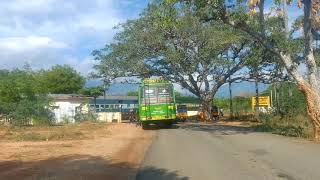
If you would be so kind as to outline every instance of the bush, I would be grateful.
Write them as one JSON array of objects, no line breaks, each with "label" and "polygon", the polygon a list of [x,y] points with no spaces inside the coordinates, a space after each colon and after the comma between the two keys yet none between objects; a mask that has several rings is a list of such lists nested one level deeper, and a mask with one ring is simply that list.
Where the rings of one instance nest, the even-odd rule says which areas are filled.
[{"label": "bush", "polygon": [[53,119],[53,116],[49,108],[50,101],[45,94],[39,83],[37,79],[37,72],[35,72],[26,67],[26,69],[20,70],[18,69],[10,71],[0,70],[0,85],[0,114],[4,115],[9,122],[13,125],[21,126],[24,125],[28,125],[32,123],[39,124],[50,124]]},{"label": "bush", "polygon": [[310,123],[308,118],[302,115],[290,118],[283,118],[280,116],[265,115],[261,117],[260,116],[262,123],[253,127],[258,131],[267,132],[272,132],[272,133],[286,136],[297,137],[303,137],[307,138],[312,137],[312,126]]},{"label": "bush", "polygon": [[75,117],[75,121],[78,122],[88,121],[97,122],[98,120],[98,115],[94,113],[90,112],[88,113],[77,113]]}]

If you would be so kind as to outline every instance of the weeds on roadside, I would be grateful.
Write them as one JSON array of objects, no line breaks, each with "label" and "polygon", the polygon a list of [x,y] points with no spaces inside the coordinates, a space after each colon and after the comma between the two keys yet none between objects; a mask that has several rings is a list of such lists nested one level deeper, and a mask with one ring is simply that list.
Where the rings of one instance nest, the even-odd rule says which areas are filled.
[{"label": "weeds on roadside", "polygon": [[276,134],[293,137],[297,137],[310,138],[312,137],[312,126],[306,116],[298,115],[294,117],[285,117],[269,115],[262,115],[261,114],[260,119],[262,123],[257,125],[254,125],[255,130],[265,132],[270,132]]},{"label": "weeds on roadside", "polygon": [[66,124],[62,125],[46,126],[30,126],[16,127],[18,126],[10,127],[4,127],[0,128],[0,137],[2,140],[21,141],[45,141],[68,140],[78,140],[94,138],[94,132],[99,131],[107,131],[103,134],[108,134],[105,122],[104,123],[82,122],[83,123]]}]

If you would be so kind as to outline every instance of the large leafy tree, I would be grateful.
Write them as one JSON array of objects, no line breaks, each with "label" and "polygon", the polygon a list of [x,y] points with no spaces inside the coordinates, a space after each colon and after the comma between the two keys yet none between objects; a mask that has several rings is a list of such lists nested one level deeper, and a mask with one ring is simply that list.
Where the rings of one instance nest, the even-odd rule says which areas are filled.
[{"label": "large leafy tree", "polygon": [[33,119],[35,124],[37,122],[46,123],[50,123],[53,118],[52,114],[49,108],[50,102],[46,95],[42,94],[43,90],[40,84],[37,80],[38,73],[33,71],[29,69],[16,69],[11,71],[5,70],[0,70],[0,115],[1,115],[12,123],[18,125],[22,125],[28,123]]},{"label": "large leafy tree", "polygon": [[67,65],[61,66],[62,65],[57,65],[50,68],[52,69],[46,70],[42,70],[39,75],[39,81],[46,92],[50,93],[63,94],[77,93],[84,85],[85,83],[85,78],[78,72],[71,67]]},{"label": "large leafy tree", "polygon": [[[248,23],[248,20],[257,16],[255,13],[257,7],[262,6],[259,11],[260,17],[266,15],[260,11],[264,10],[264,1],[254,0],[248,1],[248,6],[243,6],[236,10],[231,10],[226,6],[226,2],[222,0],[199,0],[195,1],[191,0],[170,0],[170,3],[176,4],[179,3],[187,3],[192,5],[197,15],[207,22],[220,21],[232,27],[247,33],[251,38],[264,47],[270,52],[277,56],[283,64],[286,70],[292,77],[305,97],[309,116],[314,128],[314,135],[316,139],[320,139],[320,80],[319,65],[316,59],[315,52],[314,39],[317,35],[319,31],[319,21],[320,0],[298,0],[298,6],[303,9],[303,17],[301,21],[300,20],[303,31],[304,32],[296,33],[297,37],[292,36],[293,32],[288,36],[286,26],[280,31],[266,31],[265,36],[261,36],[261,29],[256,29],[256,27]],[[303,40],[303,46],[301,50],[294,48],[298,39]],[[306,72],[299,72],[298,67],[302,63],[306,65]],[[265,22],[265,18],[260,18],[256,20],[257,24],[263,25]],[[249,9],[250,9],[252,13],[246,13]],[[287,3],[291,3],[293,1],[284,1]],[[283,22],[286,22],[285,17]]]},{"label": "large leafy tree", "polygon": [[150,4],[138,19],[128,21],[118,28],[122,31],[116,35],[113,42],[102,49],[93,52],[98,63],[95,67],[97,71],[96,75],[108,81],[120,77],[129,77],[136,76],[140,78],[144,78],[154,76],[159,76],[178,84],[192,93],[200,99],[203,105],[204,111],[209,112],[211,107],[211,103],[216,92],[230,77],[241,69],[244,65],[244,57],[247,53],[246,45],[249,43],[242,34],[223,24],[214,22],[210,23],[202,22],[200,17],[194,16],[188,4],[181,4],[181,6],[175,6],[169,3],[164,2]]}]

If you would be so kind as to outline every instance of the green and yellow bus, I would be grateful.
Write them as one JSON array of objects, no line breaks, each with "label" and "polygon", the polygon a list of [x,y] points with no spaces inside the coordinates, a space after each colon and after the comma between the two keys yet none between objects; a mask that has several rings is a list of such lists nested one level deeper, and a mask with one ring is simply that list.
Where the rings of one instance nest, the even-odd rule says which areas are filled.
[{"label": "green and yellow bus", "polygon": [[176,119],[176,106],[174,92],[173,84],[165,80],[161,79],[145,79],[139,88],[139,120],[141,124],[144,129],[150,124],[164,124],[168,126],[172,125],[172,124]]}]

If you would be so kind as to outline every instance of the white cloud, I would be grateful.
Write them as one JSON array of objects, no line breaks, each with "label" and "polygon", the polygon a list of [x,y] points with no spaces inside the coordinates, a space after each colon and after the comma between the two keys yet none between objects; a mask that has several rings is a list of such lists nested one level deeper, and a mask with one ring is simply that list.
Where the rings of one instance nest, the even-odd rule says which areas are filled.
[{"label": "white cloud", "polygon": [[92,71],[93,73],[93,66],[95,63],[95,62],[91,57],[87,57],[82,60],[77,59],[70,57],[72,58],[70,58],[65,61],[66,63],[67,64],[81,72],[81,73],[85,75],[89,75]]},{"label": "white cloud", "polygon": [[[140,0],[121,0],[117,1],[113,0],[50,0],[1,0],[0,5],[0,68],[8,68],[21,67],[24,63],[28,63],[33,67],[37,69],[42,68],[47,68],[52,65],[57,64],[69,64],[85,74],[88,73],[93,64],[93,60],[90,56],[91,51],[97,48],[101,48],[105,43],[110,42],[116,31],[112,28],[131,16],[129,12],[125,9],[132,6],[135,8]],[[129,9],[134,12],[134,9]]]},{"label": "white cloud", "polygon": [[63,42],[56,41],[48,37],[29,36],[27,37],[20,37],[0,38],[0,68],[11,68],[20,67],[27,63],[34,67],[36,69],[41,68],[45,68],[56,63],[62,63],[61,55],[63,51],[68,50],[69,46]]},{"label": "white cloud", "polygon": [[46,48],[63,49],[68,47],[68,45],[62,42],[58,42],[48,37],[41,37],[33,36],[29,36],[27,37],[18,37],[4,38],[0,38],[0,48],[1,50],[10,51],[20,51],[32,50],[40,48]]}]

